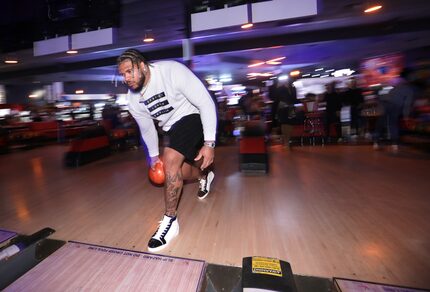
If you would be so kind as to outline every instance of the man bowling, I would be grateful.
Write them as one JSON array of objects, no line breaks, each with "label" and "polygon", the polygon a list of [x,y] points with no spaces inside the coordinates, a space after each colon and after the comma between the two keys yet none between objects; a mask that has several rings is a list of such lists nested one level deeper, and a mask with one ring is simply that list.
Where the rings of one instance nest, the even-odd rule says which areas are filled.
[{"label": "man bowling", "polygon": [[154,168],[156,164],[160,159],[158,133],[152,120],[156,120],[169,141],[162,154],[163,166],[165,174],[164,193],[165,208],[163,217],[158,228],[148,243],[148,250],[153,253],[162,250],[179,232],[179,226],[177,214],[178,202],[182,191],[184,180],[199,180],[199,189],[197,197],[202,200],[209,194],[214,175],[210,167],[213,163],[217,122],[217,117],[215,104],[204,85],[187,67],[176,61],[162,61],[149,63],[141,53],[134,49],[129,49],[119,56],[117,60],[118,69],[129,89],[128,96],[129,110],[139,126],[142,138],[148,150],[150,168]]}]

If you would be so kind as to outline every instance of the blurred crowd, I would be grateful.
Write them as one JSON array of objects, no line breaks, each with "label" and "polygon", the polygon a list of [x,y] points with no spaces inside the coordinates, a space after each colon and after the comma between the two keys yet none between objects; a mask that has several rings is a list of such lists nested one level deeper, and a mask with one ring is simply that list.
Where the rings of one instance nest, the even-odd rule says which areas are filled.
[{"label": "blurred crowd", "polygon": [[241,120],[262,120],[266,126],[266,135],[271,136],[279,136],[282,144],[287,148],[294,142],[294,138],[308,134],[303,132],[310,131],[324,139],[325,143],[339,143],[363,141],[368,143],[373,142],[374,148],[378,149],[382,143],[390,145],[395,152],[398,148],[401,134],[407,131],[419,130],[430,137],[430,113],[429,109],[430,103],[428,84],[414,72],[406,68],[399,75],[388,84],[380,84],[370,88],[362,88],[357,77],[350,77],[342,85],[337,81],[330,81],[325,84],[325,91],[319,94],[308,92],[302,97],[298,98],[294,83],[297,79],[276,80],[271,86],[267,87],[249,89],[241,97],[238,104],[228,104],[228,99],[218,99],[218,112],[219,116],[218,133],[220,141],[224,141],[230,137],[239,135]]}]

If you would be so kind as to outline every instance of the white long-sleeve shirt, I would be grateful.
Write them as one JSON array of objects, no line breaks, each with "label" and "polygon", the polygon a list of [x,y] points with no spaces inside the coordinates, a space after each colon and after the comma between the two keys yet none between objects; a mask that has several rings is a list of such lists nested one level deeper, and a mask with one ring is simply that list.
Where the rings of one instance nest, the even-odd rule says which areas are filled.
[{"label": "white long-sleeve shirt", "polygon": [[215,104],[202,82],[184,65],[175,61],[161,61],[149,64],[150,76],[148,84],[140,93],[128,92],[129,111],[135,119],[140,129],[141,135],[147,147],[149,156],[152,157],[159,155],[158,136],[153,120],[158,121],[158,125],[165,131],[169,130],[173,124],[185,116],[196,113],[200,114],[202,122],[204,138],[205,141],[215,141],[217,120]]}]

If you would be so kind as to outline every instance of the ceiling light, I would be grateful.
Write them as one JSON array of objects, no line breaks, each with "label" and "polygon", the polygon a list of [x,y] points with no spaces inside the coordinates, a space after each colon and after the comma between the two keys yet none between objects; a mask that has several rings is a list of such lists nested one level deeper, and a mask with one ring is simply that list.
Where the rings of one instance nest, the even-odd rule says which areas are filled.
[{"label": "ceiling light", "polygon": [[18,60],[5,60],[4,63],[7,64],[17,64],[18,62]]},{"label": "ceiling light", "polygon": [[45,90],[41,89],[37,90],[35,90],[28,95],[29,98],[34,99],[39,99],[43,97],[46,92]]},{"label": "ceiling light", "polygon": [[80,89],[78,90],[77,91],[76,89],[75,94],[83,94],[84,92],[84,90]]},{"label": "ceiling light", "polygon": [[253,63],[255,64],[248,65],[248,68],[259,66],[263,65],[266,63],[264,62],[259,62],[257,63]]},{"label": "ceiling light", "polygon": [[224,74],[219,77],[219,81],[224,83],[227,82],[231,82],[232,80],[232,78],[230,74]]},{"label": "ceiling light", "polygon": [[269,72],[265,73],[261,73],[253,72],[251,73],[247,73],[247,76],[248,78],[253,77],[268,77],[273,76],[273,73]]},{"label": "ceiling light", "polygon": [[374,5],[370,6],[364,10],[364,13],[370,13],[380,10],[382,7],[382,5]]},{"label": "ceiling light", "polygon": [[69,35],[68,38],[68,50],[65,52],[68,54],[77,54],[78,52],[79,51],[73,48],[72,40],[72,36]]},{"label": "ceiling light", "polygon": [[223,86],[221,82],[218,83],[209,85],[208,90],[213,91],[221,91],[223,88]]},{"label": "ceiling light", "polygon": [[247,23],[246,23],[242,25],[241,26],[242,29],[248,29],[252,27],[253,27],[253,19],[252,10],[252,6],[249,2],[247,5]]},{"label": "ceiling light", "polygon": [[266,64],[271,65],[277,65],[282,64],[282,62],[274,61],[267,61]]},{"label": "ceiling light", "polygon": [[277,62],[282,60],[286,58],[287,57],[277,57],[279,58],[275,58],[267,61],[266,63],[273,62]]},{"label": "ceiling light", "polygon": [[253,27],[253,23],[247,23],[245,24],[244,24],[240,27],[243,29],[247,29]]},{"label": "ceiling light", "polygon": [[287,57],[279,57],[277,58],[271,59],[267,61],[258,62],[250,65],[248,65],[248,68],[260,66],[265,64],[272,65],[278,65],[283,63],[278,61],[280,61],[286,58]]},{"label": "ceiling light", "polygon": [[214,76],[209,76],[205,79],[207,83],[211,85],[211,84],[215,84],[218,83],[217,77],[216,79]]},{"label": "ceiling light", "polygon": [[270,72],[266,72],[268,73],[261,73],[260,76],[265,77],[269,77],[274,75]]},{"label": "ceiling light", "polygon": [[155,39],[153,35],[152,30],[149,29],[145,31],[145,33],[143,41],[147,43],[153,42]]},{"label": "ceiling light", "polygon": [[290,72],[290,76],[292,76],[292,77],[300,75],[300,71],[299,70],[295,70]]}]

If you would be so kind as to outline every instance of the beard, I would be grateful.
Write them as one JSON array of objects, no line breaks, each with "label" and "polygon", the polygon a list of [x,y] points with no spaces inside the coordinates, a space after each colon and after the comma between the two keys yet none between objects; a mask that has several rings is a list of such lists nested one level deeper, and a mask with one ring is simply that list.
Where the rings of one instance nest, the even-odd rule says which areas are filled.
[{"label": "beard", "polygon": [[144,73],[139,71],[139,76],[140,74],[139,78],[140,77],[138,82],[137,83],[137,87],[135,88],[129,87],[130,91],[134,93],[138,93],[141,92],[142,89],[146,79],[145,74],[142,74]]}]

